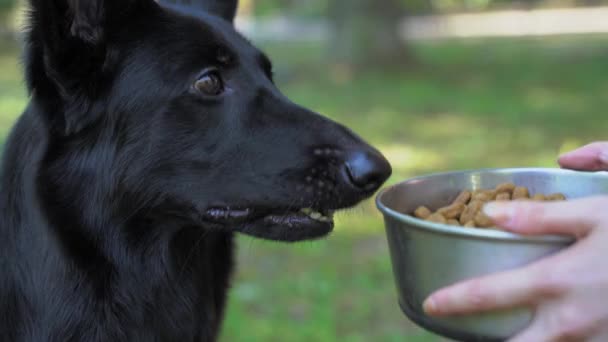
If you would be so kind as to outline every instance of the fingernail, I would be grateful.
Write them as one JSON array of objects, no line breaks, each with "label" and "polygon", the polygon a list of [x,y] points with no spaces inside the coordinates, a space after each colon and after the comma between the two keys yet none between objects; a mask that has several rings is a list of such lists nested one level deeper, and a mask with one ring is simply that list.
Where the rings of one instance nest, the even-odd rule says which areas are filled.
[{"label": "fingernail", "polygon": [[508,222],[514,214],[514,210],[512,206],[501,203],[489,203],[484,206],[483,210],[485,214],[493,219],[502,223]]},{"label": "fingernail", "polygon": [[432,298],[434,297],[430,297],[426,299],[423,304],[423,308],[425,312],[426,313],[430,315],[436,315],[438,312],[436,304],[434,299]]},{"label": "fingernail", "polygon": [[608,165],[608,151],[604,151],[600,153],[599,158],[601,162],[607,165]]}]

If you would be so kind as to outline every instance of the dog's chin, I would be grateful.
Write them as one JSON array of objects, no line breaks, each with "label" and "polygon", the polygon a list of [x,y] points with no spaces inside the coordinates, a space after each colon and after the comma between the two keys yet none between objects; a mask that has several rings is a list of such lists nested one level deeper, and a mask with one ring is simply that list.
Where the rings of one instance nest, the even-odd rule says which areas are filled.
[{"label": "dog's chin", "polygon": [[334,224],[332,219],[320,221],[305,214],[294,213],[283,215],[269,215],[235,228],[236,231],[255,237],[270,240],[292,242],[315,239],[323,237],[329,234],[333,229]]},{"label": "dog's chin", "polygon": [[258,238],[276,241],[293,242],[317,239],[321,238],[327,235],[332,231],[334,226],[333,217],[333,211],[325,210],[314,210],[309,208],[296,210],[274,209],[276,210],[215,208],[207,211],[206,215],[206,219],[221,224],[225,227],[234,231]]}]

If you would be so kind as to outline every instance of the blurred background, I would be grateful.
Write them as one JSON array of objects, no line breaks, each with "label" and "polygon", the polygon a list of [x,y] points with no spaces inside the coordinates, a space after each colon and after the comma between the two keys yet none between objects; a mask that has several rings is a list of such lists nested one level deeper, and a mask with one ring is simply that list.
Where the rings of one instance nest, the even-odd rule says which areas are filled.
[{"label": "blurred background", "polygon": [[[608,139],[608,0],[304,0],[242,0],[237,25],[240,30],[273,58],[277,83],[290,98],[346,125],[378,147],[391,161],[395,170],[389,184],[420,174],[466,168],[535,166],[554,167],[557,154],[594,140]],[[359,207],[338,215],[335,233],[323,241],[286,245],[240,237],[238,266],[221,341],[442,341],[408,322],[398,308],[381,216],[377,212],[371,200]],[[19,59],[23,4],[15,0],[0,0],[0,143],[27,102]]]}]

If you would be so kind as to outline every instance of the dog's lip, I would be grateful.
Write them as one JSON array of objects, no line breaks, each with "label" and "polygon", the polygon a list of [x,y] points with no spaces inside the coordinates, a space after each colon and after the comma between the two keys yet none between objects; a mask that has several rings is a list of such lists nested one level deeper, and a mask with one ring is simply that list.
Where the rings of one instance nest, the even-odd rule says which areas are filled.
[{"label": "dog's lip", "polygon": [[314,239],[326,236],[334,228],[333,215],[334,211],[329,209],[323,210],[308,208],[298,209],[278,208],[272,209],[258,208],[214,207],[207,210],[204,215],[203,220],[232,231],[258,238],[269,240],[291,242]]},{"label": "dog's lip", "polygon": [[217,222],[230,222],[237,223],[244,222],[253,218],[255,214],[252,208],[241,208],[219,207],[214,207],[206,210],[204,215],[206,220]]},{"label": "dog's lip", "polygon": [[211,222],[229,225],[237,225],[260,220],[267,224],[283,224],[289,227],[298,224],[310,223],[310,220],[333,224],[333,218],[334,210],[328,209],[314,209],[311,207],[297,209],[279,208],[272,209],[262,208],[219,207],[213,207],[206,210],[204,215],[204,219]]}]

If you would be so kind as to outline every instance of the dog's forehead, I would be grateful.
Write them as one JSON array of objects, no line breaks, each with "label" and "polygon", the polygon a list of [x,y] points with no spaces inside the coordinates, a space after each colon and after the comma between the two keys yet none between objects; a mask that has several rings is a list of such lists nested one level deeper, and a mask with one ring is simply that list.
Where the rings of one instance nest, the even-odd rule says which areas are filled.
[{"label": "dog's forehead", "polygon": [[238,54],[242,58],[256,58],[259,54],[259,50],[235,29],[233,25],[215,17],[210,17],[209,22],[202,22],[209,27],[214,36],[218,38],[218,40],[223,47],[234,54]]},{"label": "dog's forehead", "polygon": [[183,7],[171,7],[169,10],[177,14],[176,20],[181,21],[192,29],[200,32],[200,35],[188,35],[193,39],[197,41],[193,44],[199,43],[205,45],[210,42],[219,47],[223,48],[223,51],[232,55],[242,61],[249,59],[255,60],[260,53],[251,43],[236,30],[232,23],[215,16],[193,9],[187,9]]}]

